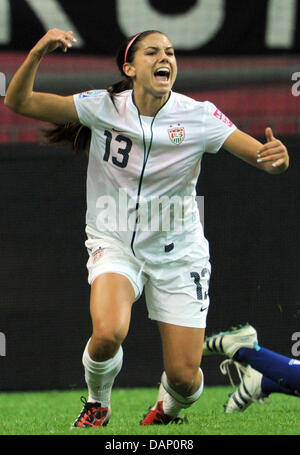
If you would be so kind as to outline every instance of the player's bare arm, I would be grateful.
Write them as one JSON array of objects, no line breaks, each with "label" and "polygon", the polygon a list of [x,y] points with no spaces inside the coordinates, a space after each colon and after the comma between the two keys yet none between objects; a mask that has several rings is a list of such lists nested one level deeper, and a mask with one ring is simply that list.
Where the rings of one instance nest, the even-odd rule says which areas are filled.
[{"label": "player's bare arm", "polygon": [[60,46],[65,53],[75,40],[71,31],[66,32],[58,29],[52,29],[47,32],[36,44],[31,50],[24,62],[13,77],[7,90],[5,101],[5,105],[17,113],[44,121],[56,123],[76,122],[78,119],[77,113],[72,96],[63,96],[47,93],[41,93],[33,91],[34,82],[38,68],[43,57]]},{"label": "player's bare arm", "polygon": [[284,172],[289,166],[289,157],[287,149],[282,142],[274,137],[272,130],[269,126],[265,131],[266,143],[263,144],[249,135],[239,130],[237,130],[228,137],[224,144],[224,148],[229,152],[250,164],[271,174],[279,174]]}]

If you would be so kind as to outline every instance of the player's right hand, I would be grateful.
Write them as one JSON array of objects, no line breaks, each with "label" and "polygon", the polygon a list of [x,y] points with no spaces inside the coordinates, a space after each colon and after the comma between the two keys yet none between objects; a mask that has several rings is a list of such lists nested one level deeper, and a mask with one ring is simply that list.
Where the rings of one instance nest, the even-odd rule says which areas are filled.
[{"label": "player's right hand", "polygon": [[59,47],[61,47],[63,52],[67,52],[67,49],[71,47],[73,42],[76,42],[76,40],[73,36],[73,31],[65,31],[55,28],[48,31],[36,44],[32,49],[31,53],[38,56],[40,58],[49,53],[52,52]]}]

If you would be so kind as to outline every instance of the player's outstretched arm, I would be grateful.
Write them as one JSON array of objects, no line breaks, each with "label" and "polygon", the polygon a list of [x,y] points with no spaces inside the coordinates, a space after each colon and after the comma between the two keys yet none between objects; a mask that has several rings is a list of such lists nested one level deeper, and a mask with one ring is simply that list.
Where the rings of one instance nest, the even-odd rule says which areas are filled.
[{"label": "player's outstretched arm", "polygon": [[263,144],[244,132],[237,130],[228,137],[223,146],[227,151],[240,158],[252,165],[265,171],[271,174],[279,174],[284,172],[289,166],[289,157],[287,149],[281,141],[275,138],[271,128],[267,127],[265,131],[266,143]]},{"label": "player's outstretched arm", "polygon": [[7,107],[16,112],[22,115],[49,122],[65,124],[63,123],[79,121],[72,96],[61,96],[49,93],[41,93],[33,91],[34,82],[39,65],[43,57],[60,46],[65,53],[75,40],[71,31],[66,32],[58,29],[52,29],[47,32],[36,44],[31,50],[24,62],[13,77],[8,87],[4,102]]}]

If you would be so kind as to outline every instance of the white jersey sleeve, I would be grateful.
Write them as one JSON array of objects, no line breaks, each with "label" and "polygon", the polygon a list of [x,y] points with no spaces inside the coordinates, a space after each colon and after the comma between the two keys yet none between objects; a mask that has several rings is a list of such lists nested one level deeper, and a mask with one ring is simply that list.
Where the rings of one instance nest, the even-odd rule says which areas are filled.
[{"label": "white jersey sleeve", "polygon": [[92,90],[76,94],[73,97],[79,119],[80,123],[90,128],[95,127],[97,122],[103,115],[101,115],[104,108],[104,98],[106,98],[107,92],[106,90]]},{"label": "white jersey sleeve", "polygon": [[205,145],[204,149],[206,153],[216,153],[222,146],[226,140],[236,129],[236,127],[229,118],[227,118],[212,102],[204,101],[206,115],[205,128]]}]

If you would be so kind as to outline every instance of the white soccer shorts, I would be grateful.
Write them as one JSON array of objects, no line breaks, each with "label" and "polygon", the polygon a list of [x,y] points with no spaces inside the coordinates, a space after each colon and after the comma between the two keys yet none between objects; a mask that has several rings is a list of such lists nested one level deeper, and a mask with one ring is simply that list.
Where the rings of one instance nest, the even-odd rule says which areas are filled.
[{"label": "white soccer shorts", "polygon": [[149,319],[182,326],[200,328],[206,328],[206,320],[209,304],[209,297],[208,293],[211,268],[209,258],[199,258],[196,246],[192,252],[178,260],[160,264],[153,264],[141,261],[133,255],[131,249],[116,239],[108,238],[100,238],[89,235],[86,244],[89,255],[87,264],[89,285],[100,275],[106,273],[118,273],[127,277],[134,288],[136,300],[140,298],[144,289]]}]

